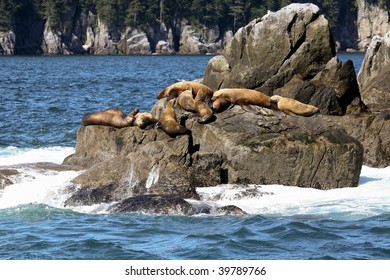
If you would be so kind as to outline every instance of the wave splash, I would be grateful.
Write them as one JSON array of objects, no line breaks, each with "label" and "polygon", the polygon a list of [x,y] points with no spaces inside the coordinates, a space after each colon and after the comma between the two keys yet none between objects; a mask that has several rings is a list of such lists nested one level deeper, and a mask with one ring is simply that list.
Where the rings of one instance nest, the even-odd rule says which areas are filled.
[{"label": "wave splash", "polygon": [[[380,169],[363,166],[359,186],[355,188],[346,188],[329,190],[325,191],[278,185],[221,185],[196,189],[200,196],[201,201],[188,200],[195,205],[204,204],[214,207],[221,207],[232,205],[239,207],[250,215],[259,215],[275,217],[286,217],[290,216],[307,217],[318,217],[327,219],[346,220],[355,220],[390,213],[390,167]],[[65,209],[64,204],[70,193],[71,180],[78,175],[81,171],[65,171],[45,170],[33,165],[22,165],[26,163],[49,162],[60,164],[66,156],[74,152],[74,148],[64,147],[56,147],[33,149],[22,149],[14,147],[0,148],[0,168],[7,168],[12,165],[18,170],[19,174],[15,179],[14,184],[0,190],[0,209],[10,209],[23,205],[35,204],[48,206],[48,208]],[[70,208],[70,210],[83,213],[106,213],[110,205],[106,204]],[[155,170],[151,170],[149,184],[157,179],[158,175]]]}]

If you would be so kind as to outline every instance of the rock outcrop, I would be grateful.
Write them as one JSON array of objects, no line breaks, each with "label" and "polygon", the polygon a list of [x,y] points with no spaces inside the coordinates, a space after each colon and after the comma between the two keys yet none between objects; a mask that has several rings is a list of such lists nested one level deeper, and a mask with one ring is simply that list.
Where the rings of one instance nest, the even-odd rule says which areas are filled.
[{"label": "rock outcrop", "polygon": [[[146,55],[154,53],[159,54],[171,54],[175,53],[186,54],[218,54],[231,38],[230,32],[221,35],[218,26],[200,28],[189,25],[185,19],[179,22],[173,27],[167,27],[164,23],[158,24],[151,24],[142,28],[109,26],[101,19],[94,9],[81,11],[75,4],[71,4],[68,11],[61,16],[59,26],[53,27],[50,22],[45,20],[35,11],[26,18],[15,16],[18,23],[14,25],[13,30],[0,33],[0,54],[8,55],[15,54],[39,54],[60,55],[83,54],[109,55],[124,54]],[[26,12],[32,8],[24,7]]]},{"label": "rock outcrop", "polygon": [[384,37],[376,36],[372,40],[368,48],[361,68],[358,75],[358,81],[360,86],[362,98],[365,103],[371,107],[390,103],[390,87],[388,82],[390,77],[390,31]]},{"label": "rock outcrop", "polygon": [[[258,107],[249,112],[237,105],[216,115],[216,119],[208,124],[199,124],[191,113],[175,108],[180,123],[190,130],[191,134],[172,138],[159,129],[142,130],[137,127],[116,128],[105,126],[83,126],[78,130],[76,152],[64,160],[64,165],[77,166],[87,170],[71,182],[77,186],[65,205],[80,205],[100,203],[115,203],[111,211],[141,211],[166,214],[171,213],[191,214],[209,212],[208,208],[196,209],[182,199],[199,199],[196,188],[228,184],[281,184],[325,190],[334,188],[357,187],[364,153],[362,144],[346,133],[333,116],[316,115],[308,118],[286,116],[279,111]],[[320,15],[317,7],[309,4],[293,4],[278,12],[270,14],[261,20],[253,22],[238,32],[222,56],[214,57],[211,61],[206,72],[204,82],[213,85],[209,73],[215,79],[219,77],[222,85],[264,89],[286,96],[307,98],[320,104],[322,113],[341,115],[348,111],[360,112],[361,103],[353,66],[350,62],[342,65],[334,56],[334,49],[326,20]],[[150,112],[158,119],[166,103],[166,99],[160,99]],[[271,47],[261,44],[268,38],[273,38]],[[239,209],[231,209],[235,213],[240,213]]]},{"label": "rock outcrop", "polygon": [[0,55],[10,55],[14,54],[15,48],[15,39],[16,41],[15,34],[11,31],[9,32],[0,32]]},{"label": "rock outcrop", "polygon": [[374,36],[384,36],[390,29],[390,15],[387,8],[385,6],[384,1],[376,1],[360,0],[356,0],[357,12],[357,22],[358,40],[359,38],[358,46],[359,50],[364,51],[366,50]]},{"label": "rock outcrop", "polygon": [[340,117],[323,117],[330,123],[337,123],[351,136],[357,140],[362,144],[364,149],[363,164],[373,167],[383,168],[390,165],[390,110],[379,112],[355,115],[351,115]]},{"label": "rock outcrop", "polygon": [[335,47],[327,20],[321,15],[318,7],[312,4],[292,4],[274,13],[270,12],[261,19],[256,20],[237,31],[230,45],[226,47],[221,56],[214,57],[208,64],[203,82],[215,90],[222,88],[235,87],[242,87],[260,90],[270,95],[275,94],[296,99],[300,101],[319,107],[322,114],[342,115],[346,113],[364,111],[364,105],[360,100],[360,96],[354,68],[351,60],[343,64],[335,58]]},{"label": "rock outcrop", "polygon": [[[281,116],[278,112],[264,109],[260,110],[258,114],[247,112],[238,107],[219,113],[215,122],[205,125],[197,123],[193,118],[188,118],[185,122],[186,127],[192,130],[192,135],[172,139],[160,130],[142,130],[136,127],[131,127],[119,129],[101,126],[83,126],[78,130],[76,152],[65,160],[63,164],[84,166],[88,170],[74,179],[73,183],[83,186],[67,201],[67,205],[91,204],[101,202],[113,202],[122,198],[142,195],[173,196],[188,198],[197,198],[196,188],[228,183],[235,184],[281,184],[322,189],[326,189],[357,186],[363,157],[363,149],[360,143],[348,135],[338,126],[325,123],[320,116],[308,118],[298,118]],[[164,100],[157,102],[156,107],[162,107]],[[158,114],[159,108],[153,110]]]},{"label": "rock outcrop", "polygon": [[209,28],[205,27],[199,30],[195,30],[193,26],[185,24],[182,28],[180,39],[180,48],[179,53],[184,54],[215,54],[219,52],[223,49],[223,45],[225,41],[229,41],[229,35],[227,34],[221,39],[220,33],[218,25],[213,26]]}]

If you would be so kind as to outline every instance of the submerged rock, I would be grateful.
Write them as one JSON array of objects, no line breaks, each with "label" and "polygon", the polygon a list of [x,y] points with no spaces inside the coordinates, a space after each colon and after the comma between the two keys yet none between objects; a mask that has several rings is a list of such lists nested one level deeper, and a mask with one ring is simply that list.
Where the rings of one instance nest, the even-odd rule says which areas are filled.
[{"label": "submerged rock", "polygon": [[7,168],[5,169],[0,169],[0,189],[5,188],[5,187],[13,184],[14,183],[12,179],[13,176],[19,175],[19,172],[15,169],[11,169]]},{"label": "submerged rock", "polygon": [[196,209],[189,203],[180,197],[174,196],[154,196],[149,195],[145,196],[139,196],[131,197],[127,198],[115,205],[110,208],[109,211],[114,212],[140,212],[152,214],[177,215],[191,215],[196,214]]}]

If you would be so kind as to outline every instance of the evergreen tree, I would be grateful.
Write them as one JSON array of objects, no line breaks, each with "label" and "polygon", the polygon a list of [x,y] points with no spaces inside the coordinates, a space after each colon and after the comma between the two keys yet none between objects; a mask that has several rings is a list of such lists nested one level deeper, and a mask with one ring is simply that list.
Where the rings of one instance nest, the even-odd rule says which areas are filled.
[{"label": "evergreen tree", "polygon": [[229,15],[233,17],[233,33],[235,33],[236,32],[237,24],[240,20],[241,19],[243,19],[244,13],[244,4],[242,0],[235,0],[230,7],[230,10]]},{"label": "evergreen tree", "polygon": [[339,14],[338,0],[323,0],[322,3],[322,9],[324,14],[326,15],[329,22],[329,24],[332,29],[336,27],[337,22]]},{"label": "evergreen tree", "polygon": [[8,0],[0,0],[0,31],[4,31],[6,32],[11,30],[10,21],[12,14],[20,7],[21,3],[20,2],[22,1]]},{"label": "evergreen tree", "polygon": [[137,26],[138,22],[138,19],[140,15],[144,10],[144,8],[142,4],[141,4],[139,0],[134,0],[132,1],[131,1],[127,10],[125,20],[125,24],[128,26]]}]

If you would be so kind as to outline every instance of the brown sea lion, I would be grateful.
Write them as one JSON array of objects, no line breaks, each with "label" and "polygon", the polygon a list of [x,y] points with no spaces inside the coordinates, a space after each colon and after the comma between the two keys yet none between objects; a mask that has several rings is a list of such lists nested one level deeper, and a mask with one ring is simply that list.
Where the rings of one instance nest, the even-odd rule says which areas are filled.
[{"label": "brown sea lion", "polygon": [[[263,93],[255,90],[240,88],[227,88],[225,89],[221,89],[215,92],[214,93],[211,99],[214,102],[220,98],[219,105],[229,103],[233,105],[240,105],[244,110],[249,111],[253,111],[250,105],[255,105],[270,108],[273,106],[270,100],[270,97]],[[216,103],[215,107],[218,107]]]},{"label": "brown sea lion", "polygon": [[196,112],[195,105],[194,94],[193,90],[191,86],[187,85],[186,90],[180,93],[178,97],[176,99],[176,105],[185,110],[191,112]]},{"label": "brown sea lion", "polygon": [[176,119],[176,115],[174,107],[175,99],[170,99],[167,103],[161,115],[157,124],[157,127],[160,128],[171,137],[176,137],[177,135],[188,134],[191,132],[186,127],[179,124]]},{"label": "brown sea lion", "polygon": [[147,112],[142,112],[135,114],[135,119],[133,125],[136,126],[141,127],[139,128],[144,129],[151,126],[152,125],[156,124],[158,121],[151,113]]},{"label": "brown sea lion", "polygon": [[210,97],[213,95],[213,90],[207,86],[203,84],[197,82],[191,81],[182,81],[173,84],[169,86],[160,92],[156,97],[159,99],[167,97],[171,97],[175,98],[176,97],[182,92],[186,90],[188,85],[192,87],[192,89],[197,93],[201,88],[205,95],[206,95]]},{"label": "brown sea lion", "polygon": [[291,98],[288,98],[282,97],[278,95],[272,95],[274,96],[270,97],[271,102],[276,103],[279,110],[289,115],[310,116],[316,114],[319,110],[320,109],[316,107],[308,104],[305,104],[301,102]]},{"label": "brown sea lion", "polygon": [[210,107],[205,101],[208,95],[204,93],[201,89],[195,94],[195,93],[190,85],[187,85],[186,90],[179,95],[176,100],[176,105],[187,111],[192,112],[196,112],[198,117],[197,120],[200,123],[206,123],[210,121],[214,116],[213,111]]},{"label": "brown sea lion", "polygon": [[225,110],[229,107],[230,103],[227,99],[223,98],[217,98],[216,100],[212,102],[212,108],[214,112],[221,112]]},{"label": "brown sea lion", "polygon": [[207,96],[203,91],[201,88],[197,93],[195,99],[194,97],[195,110],[197,113],[198,117],[197,121],[200,123],[206,123],[210,121],[215,117],[213,111],[205,101],[204,101]]},{"label": "brown sea lion", "polygon": [[135,115],[140,111],[137,109],[133,110],[129,115],[126,115],[121,109],[117,108],[113,108],[111,109],[105,110],[87,114],[83,116],[82,123],[84,125],[98,125],[113,126],[119,128],[130,126],[132,126],[135,119]]}]

